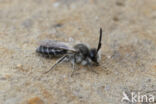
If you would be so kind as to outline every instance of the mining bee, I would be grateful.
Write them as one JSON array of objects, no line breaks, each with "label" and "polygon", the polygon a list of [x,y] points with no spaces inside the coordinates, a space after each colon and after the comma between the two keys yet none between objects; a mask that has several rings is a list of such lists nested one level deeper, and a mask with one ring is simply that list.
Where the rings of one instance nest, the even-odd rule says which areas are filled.
[{"label": "mining bee", "polygon": [[98,47],[96,48],[90,48],[86,45],[81,43],[79,44],[77,44],[73,47],[69,46],[67,43],[55,41],[53,40],[47,40],[43,41],[40,45],[36,50],[36,52],[45,56],[52,57],[52,58],[55,57],[60,57],[56,62],[50,69],[51,70],[49,70],[44,73],[47,73],[53,69],[56,65],[64,61],[68,61],[72,63],[73,69],[75,69],[75,63],[77,64],[81,64],[89,67],[94,65],[96,65],[94,66],[99,65],[100,56],[99,51],[101,48],[102,42],[101,44],[102,34],[102,28],[100,28],[100,33]]}]

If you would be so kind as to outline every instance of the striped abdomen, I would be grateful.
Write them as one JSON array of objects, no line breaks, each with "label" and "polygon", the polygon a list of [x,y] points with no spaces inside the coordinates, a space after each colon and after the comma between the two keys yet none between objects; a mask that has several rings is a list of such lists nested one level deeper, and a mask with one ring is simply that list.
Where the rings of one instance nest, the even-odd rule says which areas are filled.
[{"label": "striped abdomen", "polygon": [[67,53],[67,50],[55,48],[53,47],[39,46],[36,50],[37,53],[41,53],[40,54],[49,58],[54,57],[58,57],[63,55]]}]

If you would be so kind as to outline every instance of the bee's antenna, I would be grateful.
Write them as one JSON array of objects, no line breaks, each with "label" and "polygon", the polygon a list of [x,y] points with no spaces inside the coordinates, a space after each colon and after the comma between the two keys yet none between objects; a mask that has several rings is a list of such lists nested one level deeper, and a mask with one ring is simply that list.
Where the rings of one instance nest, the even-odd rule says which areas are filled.
[{"label": "bee's antenna", "polygon": [[58,60],[49,70],[44,73],[45,74],[51,71],[55,66],[63,61],[64,61],[64,59],[69,55],[66,55],[64,56],[59,59]]},{"label": "bee's antenna", "polygon": [[101,44],[102,34],[102,28],[100,28],[100,34],[99,41],[97,49],[97,54],[100,49],[102,44],[102,42]]}]

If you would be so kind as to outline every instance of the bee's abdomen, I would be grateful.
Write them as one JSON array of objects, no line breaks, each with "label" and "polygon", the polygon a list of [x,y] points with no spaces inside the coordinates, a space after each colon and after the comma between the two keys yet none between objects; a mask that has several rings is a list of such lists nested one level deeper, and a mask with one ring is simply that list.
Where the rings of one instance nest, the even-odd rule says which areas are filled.
[{"label": "bee's abdomen", "polygon": [[67,53],[67,51],[62,49],[53,48],[51,47],[39,46],[36,50],[36,52],[44,56],[49,58],[53,57],[57,57],[62,56],[62,55]]}]

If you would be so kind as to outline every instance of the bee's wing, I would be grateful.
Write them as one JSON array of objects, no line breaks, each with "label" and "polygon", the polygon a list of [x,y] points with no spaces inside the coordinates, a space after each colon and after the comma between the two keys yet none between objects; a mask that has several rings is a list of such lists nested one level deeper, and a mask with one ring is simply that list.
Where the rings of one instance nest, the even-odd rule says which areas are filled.
[{"label": "bee's wing", "polygon": [[69,45],[67,43],[55,41],[56,40],[43,40],[45,41],[41,41],[40,46],[42,46],[50,48],[60,49],[67,50],[69,52],[78,52]]}]

